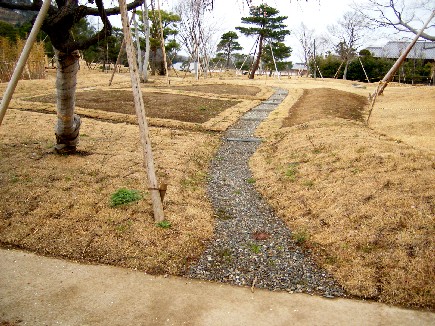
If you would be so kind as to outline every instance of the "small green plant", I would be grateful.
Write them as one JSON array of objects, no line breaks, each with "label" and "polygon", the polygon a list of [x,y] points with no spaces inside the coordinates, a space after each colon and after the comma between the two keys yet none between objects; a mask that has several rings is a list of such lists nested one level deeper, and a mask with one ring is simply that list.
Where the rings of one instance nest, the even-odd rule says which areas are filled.
[{"label": "small green plant", "polygon": [[206,111],[207,109],[207,107],[205,106],[200,106],[197,108],[201,111]]},{"label": "small green plant", "polygon": [[255,243],[250,243],[248,246],[251,251],[255,254],[259,254],[261,251],[261,246]]},{"label": "small green plant", "polygon": [[255,178],[249,178],[246,180],[248,182],[246,183],[253,184],[256,182]]},{"label": "small green plant", "polygon": [[309,237],[308,233],[304,230],[303,231],[299,231],[293,232],[292,236],[294,240],[295,240],[297,244],[302,244],[306,242],[309,238]]},{"label": "small green plant", "polygon": [[230,249],[226,248],[224,248],[218,251],[218,255],[221,259],[222,260],[227,262],[231,262],[232,261],[232,257]]},{"label": "small green plant", "polygon": [[171,227],[172,226],[170,222],[166,220],[164,220],[162,221],[158,223],[157,222],[157,226],[163,228],[163,229],[167,229]]},{"label": "small green plant", "polygon": [[122,188],[113,193],[110,200],[110,207],[114,207],[137,201],[141,199],[142,197],[140,193],[136,190],[131,190],[124,188]]},{"label": "small green plant", "polygon": [[313,187],[314,185],[314,181],[310,180],[305,180],[303,183],[303,185],[309,188]]},{"label": "small green plant", "polygon": [[115,230],[120,233],[124,233],[126,231],[131,227],[132,223],[132,221],[128,221],[124,223],[122,223],[120,224],[115,227]]},{"label": "small green plant", "polygon": [[291,181],[295,181],[298,173],[297,167],[299,163],[290,163],[289,165],[288,163],[287,169],[285,173],[285,176],[291,180]]}]

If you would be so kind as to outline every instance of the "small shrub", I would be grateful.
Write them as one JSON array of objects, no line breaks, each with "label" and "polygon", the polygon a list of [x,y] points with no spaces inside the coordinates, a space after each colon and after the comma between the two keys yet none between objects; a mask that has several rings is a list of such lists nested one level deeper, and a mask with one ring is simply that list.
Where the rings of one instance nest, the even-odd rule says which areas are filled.
[{"label": "small shrub", "polygon": [[136,190],[131,190],[124,188],[122,188],[118,190],[111,196],[110,205],[112,207],[114,207],[137,201],[139,201],[142,197],[140,193]]}]

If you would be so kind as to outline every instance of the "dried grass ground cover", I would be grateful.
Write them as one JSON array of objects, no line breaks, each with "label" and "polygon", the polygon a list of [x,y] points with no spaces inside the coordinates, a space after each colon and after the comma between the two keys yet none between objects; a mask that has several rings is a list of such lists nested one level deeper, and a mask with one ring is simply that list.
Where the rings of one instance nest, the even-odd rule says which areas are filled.
[{"label": "dried grass ground cover", "polygon": [[[53,154],[55,115],[42,113],[54,113],[54,103],[24,102],[19,99],[41,96],[52,99],[54,92],[54,75],[49,75],[46,81],[20,81],[14,96],[13,107],[21,110],[10,109],[7,113],[0,132],[0,184],[3,194],[0,204],[0,242],[2,246],[22,248],[42,254],[86,262],[96,262],[140,269],[152,273],[183,274],[189,263],[202,253],[204,243],[212,236],[213,214],[204,191],[208,163],[217,147],[219,135],[179,129],[179,124],[162,122],[167,128],[151,128],[151,134],[159,178],[169,183],[164,205],[166,216],[172,227],[165,229],[156,226],[153,220],[137,126],[124,123],[131,122],[130,115],[118,114],[116,124],[83,117],[78,156],[63,157]],[[128,75],[117,75],[119,82],[114,84],[112,92],[107,89],[108,74],[80,70],[78,83],[79,104],[90,107],[97,103],[95,109],[121,107],[123,111],[132,112],[132,104],[122,105],[123,97],[113,96],[128,83]],[[237,101],[212,97],[146,93],[151,98],[163,97],[164,104],[153,103],[157,109],[174,113],[169,117],[173,119],[177,111],[184,111],[187,120],[191,121],[201,114],[200,105],[214,101],[220,108],[222,103],[233,105],[220,113],[225,115],[225,124],[231,123],[238,111],[247,111],[256,101],[245,101],[239,105]],[[120,188],[137,189],[144,197],[139,202],[116,208],[110,206],[110,196]],[[212,127],[219,120],[219,114],[206,122]],[[5,88],[6,84],[0,84],[1,91]],[[81,99],[80,94],[90,97]]]},{"label": "dried grass ground cover", "polygon": [[[2,199],[0,203],[0,241],[2,245],[26,249],[42,254],[75,260],[97,262],[135,268],[154,273],[182,274],[191,259],[201,254],[203,243],[212,236],[212,212],[207,200],[203,185],[206,176],[208,163],[217,143],[217,136],[177,130],[153,128],[151,132],[159,176],[169,184],[165,202],[166,217],[172,224],[171,228],[163,229],[154,224],[140,146],[137,126],[102,122],[83,119],[82,132],[79,155],[64,157],[52,154],[54,115],[10,110],[6,116],[0,131],[0,159],[2,168],[0,172],[0,186],[2,190]],[[120,207],[110,207],[110,195],[120,188],[137,189],[145,196],[141,201]]]},{"label": "dried grass ground cover", "polygon": [[[350,294],[383,302],[415,307],[435,308],[434,237],[434,203],[435,191],[433,185],[435,178],[434,154],[417,149],[367,128],[361,123],[329,117],[334,110],[335,98],[313,92],[306,107],[304,100],[297,101],[285,123],[292,125],[291,119],[314,107],[330,105],[324,114],[323,120],[316,116],[317,120],[278,129],[271,124],[277,121],[272,119],[263,126],[263,135],[269,139],[254,156],[251,162],[258,188],[282,217],[297,238],[313,251],[321,265],[331,272]],[[350,101],[352,96],[340,95]],[[291,109],[282,106],[281,111]],[[358,116],[357,111],[349,116]],[[316,98],[320,105],[315,105]],[[348,109],[353,112],[351,104]]]}]

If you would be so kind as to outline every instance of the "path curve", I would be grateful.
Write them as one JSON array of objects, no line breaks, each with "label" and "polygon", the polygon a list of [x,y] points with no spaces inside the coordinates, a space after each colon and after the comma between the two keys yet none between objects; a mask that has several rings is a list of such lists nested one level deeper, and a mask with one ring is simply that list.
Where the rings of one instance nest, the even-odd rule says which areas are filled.
[{"label": "path curve", "polygon": [[225,133],[222,143],[211,165],[208,193],[213,205],[216,219],[214,239],[210,243],[197,263],[189,268],[187,275],[189,277],[222,282],[233,284],[293,292],[317,293],[327,297],[344,296],[344,291],[327,272],[319,268],[309,256],[305,255],[293,239],[290,231],[278,217],[255,189],[253,180],[248,164],[249,160],[261,142],[261,139],[255,138],[254,133],[259,124],[283,101],[287,94],[287,90],[277,89],[270,98],[248,112]]}]

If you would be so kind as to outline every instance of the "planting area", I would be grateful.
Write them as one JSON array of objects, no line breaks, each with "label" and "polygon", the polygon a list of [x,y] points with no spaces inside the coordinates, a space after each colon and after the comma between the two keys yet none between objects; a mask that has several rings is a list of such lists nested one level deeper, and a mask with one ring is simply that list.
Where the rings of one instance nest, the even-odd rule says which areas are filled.
[{"label": "planting area", "polygon": [[[102,263],[138,269],[151,273],[181,275],[202,253],[206,243],[213,238],[214,214],[206,192],[210,161],[214,154],[222,132],[245,112],[267,98],[272,85],[288,89],[289,95],[256,132],[265,140],[251,160],[252,182],[291,230],[298,243],[352,295],[404,306],[435,309],[434,235],[434,183],[435,177],[434,155],[435,90],[425,87],[388,87],[377,103],[369,129],[363,122],[367,113],[366,98],[370,90],[341,81],[284,80],[278,81],[259,79],[252,82],[243,77],[225,80],[209,79],[204,84],[173,78],[170,86],[158,79],[143,89],[151,126],[151,136],[159,178],[169,184],[163,207],[169,224],[158,226],[154,223],[137,126],[134,122],[132,100],[128,87],[128,75],[117,75],[113,87],[107,87],[108,74],[80,71],[77,97],[78,112],[84,116],[78,154],[71,156],[59,156],[53,153],[55,116],[54,99],[54,75],[44,81],[21,81],[0,131],[0,186],[2,190],[0,205],[0,242],[3,247],[13,247],[77,261]],[[113,207],[110,201],[112,194],[123,188],[138,190],[141,200],[129,204]],[[7,85],[0,84],[2,93]]]}]

